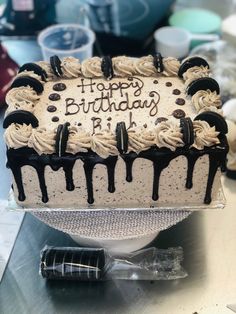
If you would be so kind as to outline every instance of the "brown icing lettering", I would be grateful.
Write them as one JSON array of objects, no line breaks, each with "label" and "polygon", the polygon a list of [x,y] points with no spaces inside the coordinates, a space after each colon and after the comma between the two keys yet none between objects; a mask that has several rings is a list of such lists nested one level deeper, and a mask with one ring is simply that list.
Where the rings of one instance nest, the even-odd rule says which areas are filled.
[{"label": "brown icing lettering", "polygon": [[[156,99],[152,99],[149,106],[151,108],[149,113],[151,117],[152,116],[155,116],[158,112],[158,104],[160,100],[160,96],[158,92],[154,91],[151,91],[149,94],[150,98],[151,97]],[[147,105],[146,107],[148,107]]]},{"label": "brown icing lettering", "polygon": [[132,112],[129,112],[129,128],[128,126],[127,130],[133,127],[136,127],[137,126],[136,121],[135,123],[132,119]]},{"label": "brown icing lettering", "polygon": [[[95,84],[92,79],[89,79],[89,81],[90,82],[85,84],[84,81],[85,83],[85,79],[81,78],[81,85],[78,85],[76,86],[80,88],[81,86],[81,92],[84,93],[85,93],[85,87],[89,87],[89,92],[93,93],[94,91],[93,87]],[[88,80],[88,79],[86,80],[87,82]]]},{"label": "brown icing lettering", "polygon": [[124,95],[124,91],[128,89],[133,89],[133,95],[137,97],[141,95],[142,89],[144,85],[143,81],[139,78],[135,77],[133,77],[128,80],[131,82],[100,82],[96,84],[91,78],[87,84],[87,80],[82,78],[81,80],[81,84],[77,85],[78,88],[81,88],[81,93],[90,92],[94,92],[94,89],[101,92],[108,92],[108,97],[112,98],[115,91],[119,91],[121,97],[125,96]]},{"label": "brown icing lettering", "polygon": [[80,109],[78,104],[76,103],[75,102],[74,98],[66,98],[66,111],[65,115],[73,115],[78,113]]},{"label": "brown icing lettering", "polygon": [[93,134],[95,134],[95,129],[98,128],[99,128],[100,131],[102,128],[101,124],[102,120],[101,118],[96,117],[92,117],[91,119],[93,123]]}]

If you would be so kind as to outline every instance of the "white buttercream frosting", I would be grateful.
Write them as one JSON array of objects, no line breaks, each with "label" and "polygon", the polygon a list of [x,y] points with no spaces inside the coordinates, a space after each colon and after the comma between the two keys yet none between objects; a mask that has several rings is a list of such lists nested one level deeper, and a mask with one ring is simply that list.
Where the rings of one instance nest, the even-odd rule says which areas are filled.
[{"label": "white buttercream frosting", "polygon": [[88,78],[103,77],[103,74],[101,68],[101,58],[97,57],[94,57],[87,59],[82,62],[81,69],[83,76],[87,77]]},{"label": "white buttercream frosting", "polygon": [[22,124],[24,125],[13,123],[6,129],[6,130],[4,134],[4,138],[7,146],[8,148],[12,148],[16,149],[27,146],[28,144],[28,142],[32,132],[32,126],[30,125]]},{"label": "white buttercream frosting", "polygon": [[221,102],[220,95],[217,94],[216,91],[212,92],[212,91],[208,89],[209,90],[200,90],[195,93],[192,97],[192,103],[196,109],[198,111],[205,107],[207,107],[214,106],[218,108],[221,107]]},{"label": "white buttercream frosting", "polygon": [[45,129],[47,128],[35,128],[37,129],[32,129],[32,133],[30,137],[28,142],[28,146],[33,148],[39,155],[44,154],[51,154],[55,152],[55,142],[56,132],[54,131],[50,131]]},{"label": "white buttercream frosting", "polygon": [[62,76],[66,78],[75,78],[81,75],[81,65],[79,61],[80,60],[73,57],[64,57],[61,62],[61,66],[63,74]]},{"label": "white buttercream frosting", "polygon": [[192,146],[200,150],[204,149],[204,147],[209,147],[220,143],[219,138],[218,140],[219,131],[218,133],[215,129],[215,127],[211,127],[206,121],[196,120],[197,121],[193,121],[193,125],[195,137],[194,143]]},{"label": "white buttercream frosting", "polygon": [[167,120],[169,121],[163,121],[159,123],[155,130],[156,134],[155,142],[158,148],[164,147],[168,148],[173,151],[178,147],[180,147],[184,146],[184,143],[182,139],[183,137],[179,124],[172,120]]}]

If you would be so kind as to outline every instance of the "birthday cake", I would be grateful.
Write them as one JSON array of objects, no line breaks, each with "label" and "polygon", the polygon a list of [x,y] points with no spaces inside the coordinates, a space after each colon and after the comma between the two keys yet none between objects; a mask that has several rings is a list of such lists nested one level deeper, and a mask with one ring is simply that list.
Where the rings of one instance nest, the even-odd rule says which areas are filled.
[{"label": "birthday cake", "polygon": [[135,59],[123,56],[119,57],[93,57],[82,62],[72,57],[67,57],[61,60],[56,56],[52,56],[48,62],[27,63],[21,67],[6,97],[7,109],[4,121],[5,132],[4,136],[7,147],[7,167],[11,169],[13,176],[13,188],[16,201],[25,207],[82,208],[150,208],[164,206],[173,206],[210,204],[216,197],[219,191],[221,171],[225,169],[225,161],[228,148],[226,139],[227,125],[222,115],[219,84],[210,76],[209,64],[199,56],[187,58],[181,63],[175,58],[164,58],[159,54]]}]

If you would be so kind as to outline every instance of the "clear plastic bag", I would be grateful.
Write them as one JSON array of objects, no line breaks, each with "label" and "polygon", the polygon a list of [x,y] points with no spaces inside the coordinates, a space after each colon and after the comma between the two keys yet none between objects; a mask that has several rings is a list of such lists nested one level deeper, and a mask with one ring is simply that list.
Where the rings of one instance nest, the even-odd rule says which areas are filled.
[{"label": "clear plastic bag", "polygon": [[81,281],[98,281],[115,279],[130,280],[167,280],[183,278],[188,275],[181,265],[183,258],[183,251],[182,247],[163,249],[158,249],[154,247],[149,248],[129,254],[123,254],[119,256],[112,256],[107,251],[102,248],[76,248],[72,247],[64,248],[53,247],[45,246],[41,252],[40,273],[43,278],[50,279],[78,280]]}]

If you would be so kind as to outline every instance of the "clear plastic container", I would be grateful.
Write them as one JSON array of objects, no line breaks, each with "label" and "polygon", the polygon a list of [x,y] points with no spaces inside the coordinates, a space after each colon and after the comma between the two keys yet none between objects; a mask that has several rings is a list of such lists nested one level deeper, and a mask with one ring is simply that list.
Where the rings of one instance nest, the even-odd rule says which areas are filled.
[{"label": "clear plastic container", "polygon": [[41,48],[44,60],[48,61],[52,55],[56,55],[60,58],[67,56],[72,56],[79,59],[82,61],[85,59],[92,57],[93,48],[93,44],[95,40],[95,35],[93,31],[87,27],[75,24],[57,24],[59,25],[54,25],[47,28],[40,33],[38,37],[38,42]]}]

